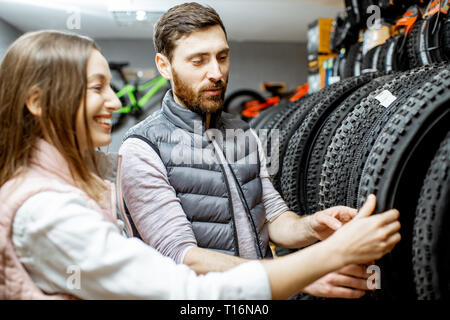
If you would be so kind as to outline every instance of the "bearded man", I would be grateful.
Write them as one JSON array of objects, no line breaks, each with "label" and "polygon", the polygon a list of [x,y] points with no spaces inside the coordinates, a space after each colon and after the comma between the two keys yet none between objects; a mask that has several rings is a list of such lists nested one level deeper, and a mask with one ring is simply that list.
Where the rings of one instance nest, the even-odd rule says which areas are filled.
[{"label": "bearded man", "polygon": [[[286,248],[301,248],[326,238],[356,214],[356,210],[348,207],[335,207],[304,217],[290,211],[270,181],[263,149],[258,137],[245,122],[221,111],[229,76],[230,50],[224,25],[214,9],[195,3],[186,3],[172,8],[162,15],[155,27],[153,40],[156,52],[155,62],[160,74],[171,82],[171,88],[165,96],[160,110],[126,132],[120,151],[122,158],[122,187],[123,197],[140,237],[149,245],[177,262],[186,264],[198,273],[227,270],[250,259],[263,259],[272,257],[269,241]],[[367,291],[367,275],[363,266],[349,265],[318,280],[305,288],[303,292],[324,297],[359,298]]]}]

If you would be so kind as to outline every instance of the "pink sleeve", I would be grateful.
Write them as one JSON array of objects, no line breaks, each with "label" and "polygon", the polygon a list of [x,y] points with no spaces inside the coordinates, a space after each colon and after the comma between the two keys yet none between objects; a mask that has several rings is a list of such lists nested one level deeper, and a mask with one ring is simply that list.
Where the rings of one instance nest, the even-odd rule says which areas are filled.
[{"label": "pink sleeve", "polygon": [[188,248],[197,245],[191,224],[187,219],[174,189],[169,183],[166,169],[158,155],[149,145],[140,139],[130,138],[125,141],[120,148],[119,152],[122,156],[122,176],[121,183],[123,195],[126,204],[135,225],[144,242],[153,247],[164,255],[170,257],[177,263],[183,263],[184,255]]}]

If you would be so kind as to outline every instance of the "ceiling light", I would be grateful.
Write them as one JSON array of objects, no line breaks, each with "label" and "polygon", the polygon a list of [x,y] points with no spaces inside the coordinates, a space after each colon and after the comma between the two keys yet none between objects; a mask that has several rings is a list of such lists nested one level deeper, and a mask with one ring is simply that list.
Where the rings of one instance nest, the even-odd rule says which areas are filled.
[{"label": "ceiling light", "polygon": [[135,10],[110,10],[116,23],[120,26],[128,26],[138,24],[149,24],[154,25],[163,13],[162,11],[157,11]]}]

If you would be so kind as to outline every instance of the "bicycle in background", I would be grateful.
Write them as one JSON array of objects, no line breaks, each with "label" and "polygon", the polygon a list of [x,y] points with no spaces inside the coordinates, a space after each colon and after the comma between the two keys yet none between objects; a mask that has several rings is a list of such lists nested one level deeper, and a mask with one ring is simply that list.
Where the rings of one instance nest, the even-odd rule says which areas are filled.
[{"label": "bicycle in background", "polygon": [[109,62],[110,71],[115,71],[118,75],[123,85],[119,88],[114,84],[110,85],[123,105],[119,110],[113,113],[112,122],[112,132],[122,127],[126,119],[130,117],[134,118],[136,122],[142,120],[149,112],[154,104],[151,99],[159,92],[165,88],[168,89],[168,82],[163,76],[158,76],[140,85],[140,75],[138,72],[136,79],[133,84],[127,79],[124,72],[124,68],[130,64],[127,62]]}]

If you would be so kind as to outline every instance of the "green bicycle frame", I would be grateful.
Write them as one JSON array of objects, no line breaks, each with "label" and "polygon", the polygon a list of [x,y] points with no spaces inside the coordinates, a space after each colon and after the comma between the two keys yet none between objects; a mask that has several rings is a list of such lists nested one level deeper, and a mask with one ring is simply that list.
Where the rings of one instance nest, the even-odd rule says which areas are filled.
[{"label": "green bicycle frame", "polygon": [[[127,84],[119,91],[116,94],[119,99],[124,96],[128,95],[131,105],[124,106],[115,113],[128,113],[132,111],[140,108],[144,106],[159,90],[162,87],[168,82],[164,77],[160,76],[142,85],[136,87],[130,84]],[[142,91],[146,90],[151,87],[151,89],[141,98],[138,101],[134,93],[137,91]]]}]

